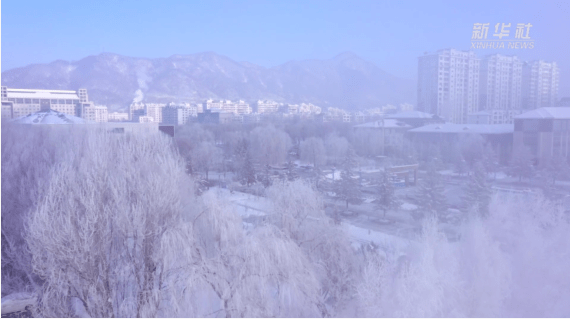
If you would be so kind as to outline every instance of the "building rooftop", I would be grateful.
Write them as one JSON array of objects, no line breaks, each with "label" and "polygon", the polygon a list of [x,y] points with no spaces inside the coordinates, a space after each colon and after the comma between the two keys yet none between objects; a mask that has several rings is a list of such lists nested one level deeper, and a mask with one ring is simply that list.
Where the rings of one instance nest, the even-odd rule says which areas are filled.
[{"label": "building rooftop", "polygon": [[570,119],[570,107],[543,107],[515,116],[515,119]]},{"label": "building rooftop", "polygon": [[486,134],[506,134],[514,132],[514,124],[464,124],[444,123],[441,124],[432,124],[416,128],[408,131],[414,133],[463,133]]},{"label": "building rooftop", "polygon": [[364,123],[364,124],[355,125],[354,128],[383,128],[381,127],[388,128],[411,128],[411,126],[397,120],[393,119],[386,119],[382,120],[378,120],[373,122]]},{"label": "building rooftop", "polygon": [[41,99],[80,99],[76,91],[62,90],[47,90],[25,89],[17,89],[7,88],[7,98],[18,98]]},{"label": "building rooftop", "polygon": [[86,124],[91,122],[81,118],[63,113],[52,110],[42,111],[38,112],[14,119],[11,122],[18,124],[44,125],[49,124],[47,125],[57,124],[55,125],[64,124]]},{"label": "building rooftop", "polygon": [[430,119],[434,118],[434,114],[427,113],[419,111],[410,111],[406,112],[402,112],[388,115],[386,118],[393,119]]},{"label": "building rooftop", "polygon": [[478,115],[487,116],[491,116],[491,114],[489,112],[485,111],[481,111],[477,112],[469,114],[470,115]]}]

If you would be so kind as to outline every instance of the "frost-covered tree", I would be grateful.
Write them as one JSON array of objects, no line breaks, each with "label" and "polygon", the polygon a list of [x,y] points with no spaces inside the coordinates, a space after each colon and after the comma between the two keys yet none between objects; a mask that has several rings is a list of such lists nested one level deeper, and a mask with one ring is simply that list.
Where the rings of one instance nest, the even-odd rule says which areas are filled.
[{"label": "frost-covered tree", "polygon": [[209,142],[214,143],[214,136],[211,132],[206,130],[199,124],[194,123],[190,123],[190,124],[178,127],[176,134],[175,140],[181,155],[186,158],[190,157],[192,150],[194,149],[203,142]]},{"label": "frost-covered tree", "polygon": [[209,313],[219,316],[234,317],[308,317],[321,316],[320,306],[322,302],[319,295],[320,286],[314,266],[301,247],[283,229],[272,224],[261,225],[248,232],[243,231],[241,219],[231,204],[212,190],[203,196],[203,206],[200,213],[192,218],[194,240],[198,243],[197,250],[200,275],[199,280],[185,287],[191,292],[185,292],[187,301],[180,297],[179,305],[182,307],[189,303],[199,303],[198,297],[208,291],[212,291],[219,301],[217,309],[213,309]]},{"label": "frost-covered tree", "polygon": [[2,228],[2,295],[14,292],[29,291],[36,289],[43,281],[32,271],[31,256],[23,236],[24,232],[24,222],[30,212],[35,206],[38,200],[42,196],[45,185],[49,180],[51,169],[65,159],[65,149],[74,147],[74,140],[83,138],[79,132],[72,132],[65,128],[57,129],[45,126],[33,127],[24,126],[2,122],[2,144],[1,148],[2,164],[1,168]]},{"label": "frost-covered tree", "polygon": [[354,283],[358,277],[358,270],[357,257],[350,246],[350,242],[344,230],[338,226],[325,214],[323,200],[315,188],[308,182],[301,180],[283,184],[277,184],[268,189],[268,197],[273,203],[275,210],[269,221],[279,228],[299,246],[308,257],[312,263],[320,283],[320,294],[321,302],[325,304],[320,306],[321,316],[333,316],[346,306],[354,295]]},{"label": "frost-covered tree", "polygon": [[206,180],[208,180],[208,174],[211,169],[215,169],[220,167],[223,158],[222,151],[211,142],[203,141],[194,148],[191,153],[191,159],[192,165],[195,170],[199,170],[205,173],[206,177]]},{"label": "frost-covered tree", "polygon": [[564,209],[541,198],[511,198],[505,196],[492,198],[488,217],[480,217],[475,215],[465,221],[459,230],[461,237],[451,243],[439,228],[435,219],[428,219],[423,222],[422,233],[412,250],[402,251],[389,246],[383,249],[377,258],[368,258],[364,268],[364,280],[358,284],[359,314],[365,317],[550,317],[563,316],[570,311],[567,300],[570,296],[568,288],[570,281],[566,271],[570,265],[570,245],[570,220],[565,216]]},{"label": "frost-covered tree", "polygon": [[75,315],[72,305],[76,303],[91,317],[158,317],[171,274],[177,270],[170,268],[171,264],[162,262],[170,254],[179,254],[160,245],[165,232],[178,226],[182,220],[182,206],[187,206],[192,197],[192,183],[184,172],[184,164],[166,137],[161,135],[118,135],[92,129],[77,143],[64,151],[65,161],[51,170],[50,182],[45,185],[45,192],[27,218],[26,241],[32,256],[33,271],[45,281],[39,293],[36,315],[45,316],[70,317]]},{"label": "frost-covered tree", "polygon": [[301,142],[299,147],[301,160],[312,163],[314,167],[321,166],[326,163],[326,151],[322,139],[315,137],[311,137]]},{"label": "frost-covered tree", "polygon": [[281,130],[277,129],[272,125],[269,125],[255,128],[250,134],[250,143],[249,151],[252,157],[261,165],[276,165],[284,163],[286,160],[288,152],[292,145],[290,137],[286,133]]},{"label": "frost-covered tree", "polygon": [[417,205],[418,205],[422,213],[437,217],[440,212],[444,212],[447,208],[447,201],[444,193],[445,189],[441,176],[437,171],[434,165],[430,163],[427,167],[426,175],[420,183],[415,197]]},{"label": "frost-covered tree", "polygon": [[357,163],[356,155],[353,149],[349,148],[345,155],[345,156],[341,165],[342,169],[340,173],[340,179],[336,182],[335,189],[336,197],[346,203],[346,208],[348,208],[348,204],[351,203],[356,204],[361,202],[361,195],[358,178],[354,176],[356,176],[355,170]]},{"label": "frost-covered tree", "polygon": [[339,136],[336,132],[332,133],[333,134],[328,135],[325,141],[326,155],[327,153],[328,161],[333,165],[339,165],[344,157],[350,146],[350,145],[347,139]]},{"label": "frost-covered tree", "polygon": [[533,157],[531,152],[529,148],[524,146],[517,149],[512,155],[511,162],[510,160],[508,171],[511,176],[515,176],[519,178],[519,181],[521,181],[523,177],[526,178],[530,178],[534,175]]},{"label": "frost-covered tree", "polygon": [[396,209],[400,203],[396,196],[393,184],[390,180],[388,172],[384,171],[381,176],[378,182],[377,192],[376,197],[376,203],[377,207],[383,211],[383,216],[385,217],[388,210]]},{"label": "frost-covered tree", "polygon": [[483,164],[479,162],[475,164],[474,171],[472,175],[469,178],[465,194],[464,200],[467,204],[468,209],[473,211],[481,216],[485,216],[488,215],[491,198],[492,193],[487,181],[487,176]]}]

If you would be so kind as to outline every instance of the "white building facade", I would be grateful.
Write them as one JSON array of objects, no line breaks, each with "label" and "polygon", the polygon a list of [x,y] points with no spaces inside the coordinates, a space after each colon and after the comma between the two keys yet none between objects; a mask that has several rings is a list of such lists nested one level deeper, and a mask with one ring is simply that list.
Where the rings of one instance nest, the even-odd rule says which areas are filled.
[{"label": "white building facade", "polygon": [[91,106],[88,97],[86,89],[79,89],[78,91],[64,90],[19,89],[9,88],[2,85],[2,118],[17,118],[41,111],[53,110],[70,115],[79,117],[83,117],[83,111],[85,107]]},{"label": "white building facade", "polygon": [[517,56],[506,56],[498,54],[486,56],[482,59],[480,69],[480,85],[479,110],[519,110],[522,106],[522,69],[523,63]]},{"label": "white building facade", "polygon": [[540,60],[523,63],[523,79],[522,90],[523,94],[522,99],[522,108],[526,110],[530,110],[543,107],[553,107],[557,106],[558,99],[559,81],[560,72],[556,62],[547,62]]},{"label": "white building facade", "polygon": [[453,123],[466,123],[468,114],[478,111],[479,85],[479,75],[480,59],[476,57],[475,53],[470,51],[461,51],[453,49],[445,49],[433,54],[429,54],[419,57],[418,70],[418,100],[417,107],[419,111],[435,114]]},{"label": "white building facade", "polygon": [[108,112],[107,107],[103,106],[97,106],[91,105],[89,106],[84,108],[84,114],[83,118],[89,121],[100,123],[104,122],[108,122]]}]

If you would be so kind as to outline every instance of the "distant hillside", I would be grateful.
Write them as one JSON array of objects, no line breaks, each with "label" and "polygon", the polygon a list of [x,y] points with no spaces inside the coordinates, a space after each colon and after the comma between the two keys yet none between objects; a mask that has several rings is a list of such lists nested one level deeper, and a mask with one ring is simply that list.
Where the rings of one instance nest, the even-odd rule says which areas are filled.
[{"label": "distant hillside", "polygon": [[57,61],[47,64],[35,64],[2,72],[2,85],[15,88],[70,89],[87,88],[91,100],[108,106],[112,110],[126,107],[134,100],[143,100],[149,102],[167,102],[200,101],[208,98],[221,99],[240,99],[252,102],[258,99],[272,99],[277,101],[294,103],[309,102],[324,107],[332,106],[353,110],[375,107],[386,104],[415,103],[415,81],[399,78],[385,72],[372,63],[366,61],[351,53],[344,53],[328,60],[291,61],[276,67],[266,68],[246,62],[236,62],[227,57],[210,52],[189,55],[176,55],[166,58],[150,59],[129,57],[108,53],[90,56],[75,62]]}]

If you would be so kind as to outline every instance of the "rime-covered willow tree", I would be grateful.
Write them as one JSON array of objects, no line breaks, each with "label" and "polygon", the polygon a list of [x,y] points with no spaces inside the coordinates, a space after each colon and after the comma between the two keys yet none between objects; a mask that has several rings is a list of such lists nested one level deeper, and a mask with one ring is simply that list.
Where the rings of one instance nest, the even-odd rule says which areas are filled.
[{"label": "rime-covered willow tree", "polygon": [[342,169],[340,175],[340,179],[336,183],[335,191],[336,193],[336,197],[346,203],[346,209],[349,203],[360,203],[361,199],[361,194],[358,179],[354,177],[355,175],[355,169],[357,165],[356,155],[353,149],[349,148],[344,157],[342,164]]},{"label": "rime-covered willow tree", "polygon": [[285,162],[287,157],[288,152],[292,145],[289,135],[281,130],[277,129],[271,125],[256,128],[250,133],[249,147],[252,157],[256,159],[258,163],[264,166],[281,164]]},{"label": "rime-covered willow tree", "polygon": [[[157,135],[119,135],[96,131],[89,131],[62,152],[66,160],[51,170],[49,183],[45,184],[45,192],[27,219],[27,243],[31,252],[33,269],[45,282],[39,294],[37,315],[44,316],[69,317],[76,314],[70,304],[77,303],[92,317],[153,317],[158,315],[170,274],[176,272],[163,258],[176,253],[162,247],[163,236],[168,230],[175,229],[182,221],[182,205],[192,197],[192,184],[184,172],[184,164],[166,137]],[[78,128],[75,134],[82,134]]]},{"label": "rime-covered willow tree", "polygon": [[2,294],[8,294],[14,292],[34,290],[42,283],[41,279],[33,273],[31,265],[31,257],[23,236],[24,230],[24,222],[29,213],[35,206],[49,180],[51,168],[66,159],[64,150],[72,145],[74,140],[82,138],[82,134],[70,134],[68,129],[52,130],[47,127],[32,127],[2,123],[2,164],[1,168],[2,192],[1,210],[2,216]]},{"label": "rime-covered willow tree", "polygon": [[312,269],[319,281],[319,308],[321,316],[333,316],[344,307],[354,297],[354,283],[357,279],[359,270],[357,259],[351,247],[347,234],[339,227],[325,214],[323,201],[317,190],[308,182],[300,180],[284,184],[276,184],[268,190],[268,196],[274,206],[274,212],[268,220],[281,230],[287,237],[292,239],[311,261]]},{"label": "rime-covered willow tree", "polygon": [[317,137],[312,137],[305,140],[300,143],[300,159],[312,163],[315,167],[323,165],[326,163],[326,153],[323,141]]}]

